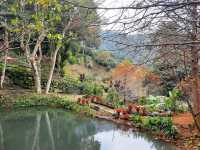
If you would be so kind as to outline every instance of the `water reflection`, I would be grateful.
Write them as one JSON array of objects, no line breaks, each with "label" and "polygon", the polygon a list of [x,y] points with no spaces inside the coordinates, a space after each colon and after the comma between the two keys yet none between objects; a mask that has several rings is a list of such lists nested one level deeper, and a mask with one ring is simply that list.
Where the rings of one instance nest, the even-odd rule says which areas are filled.
[{"label": "water reflection", "polygon": [[0,150],[125,150],[123,149],[130,150],[136,149],[139,150],[170,150],[173,148],[169,145],[158,141],[154,141],[151,137],[145,134],[139,133],[132,133],[129,129],[128,131],[124,131],[113,124],[105,121],[98,120],[81,117],[61,110],[31,110],[27,111],[19,111],[7,113],[0,113]]}]

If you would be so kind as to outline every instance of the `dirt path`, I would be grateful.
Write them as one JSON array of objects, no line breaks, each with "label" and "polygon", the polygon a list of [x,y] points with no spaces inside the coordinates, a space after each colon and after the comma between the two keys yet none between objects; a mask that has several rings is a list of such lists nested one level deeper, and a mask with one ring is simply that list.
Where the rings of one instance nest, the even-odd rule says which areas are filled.
[{"label": "dirt path", "polygon": [[194,123],[194,121],[191,113],[187,112],[187,113],[180,114],[173,116],[173,123],[177,125],[190,125]]}]

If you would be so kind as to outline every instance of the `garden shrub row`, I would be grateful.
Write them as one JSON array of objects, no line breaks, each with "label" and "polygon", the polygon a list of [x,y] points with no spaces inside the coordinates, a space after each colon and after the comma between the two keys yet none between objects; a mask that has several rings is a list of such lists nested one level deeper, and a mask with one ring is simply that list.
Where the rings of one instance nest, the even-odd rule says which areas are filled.
[{"label": "garden shrub row", "polygon": [[136,127],[140,127],[152,130],[153,131],[161,132],[159,131],[161,131],[167,136],[175,138],[178,133],[176,128],[173,124],[172,119],[171,117],[158,117],[160,116],[153,117],[147,116],[133,115],[131,118],[131,119]]},{"label": "garden shrub row", "polygon": [[[6,75],[13,83],[14,84],[24,88],[31,88],[33,85],[33,78],[31,74],[31,69],[23,66],[19,66],[12,64],[8,64],[6,68]],[[0,71],[2,70],[3,66],[2,62],[1,64],[0,62]]]},{"label": "garden shrub row", "polygon": [[179,112],[183,112],[188,111],[188,107],[186,103],[183,101],[181,101],[181,97],[182,95],[180,91],[175,89],[173,89],[173,90],[169,92],[169,96],[168,97],[162,96],[152,96],[152,95],[145,97],[141,97],[138,102],[140,103],[138,104],[144,105],[150,113],[151,112],[168,111]]},{"label": "garden shrub row", "polygon": [[25,94],[27,95],[18,96],[14,99],[10,97],[1,97],[0,100],[0,107],[3,108],[21,108],[38,107],[45,106],[58,107],[76,112],[83,112],[87,115],[91,115],[90,109],[89,106],[84,106],[80,105],[76,102],[69,99],[68,98],[55,95],[56,96],[48,95],[28,94],[30,95]]},{"label": "garden shrub row", "polygon": [[[95,83],[91,80],[87,80],[83,82],[79,82],[81,81],[77,78],[74,78],[70,76],[65,76],[64,78],[60,79],[52,80],[50,91],[54,92],[71,93],[76,93],[90,95],[99,95],[99,96],[103,94],[104,88],[102,85],[99,85]],[[14,65],[12,65],[8,64],[6,70],[6,76],[16,85],[24,88],[28,88],[30,89],[34,86],[33,82],[33,78],[31,73],[31,69],[30,68]],[[47,81],[47,79],[42,78],[42,87],[45,88]],[[0,62],[0,70],[1,72],[3,66]]]},{"label": "garden shrub row", "polygon": [[[71,93],[76,93],[86,95],[95,95],[102,96],[104,91],[104,89],[103,85],[99,85],[96,83],[92,81],[85,81],[81,82],[77,79],[71,78],[67,78],[65,77],[64,79],[54,80],[52,82],[50,90],[53,92]],[[43,86],[45,86],[46,82],[47,81],[43,80]]]}]

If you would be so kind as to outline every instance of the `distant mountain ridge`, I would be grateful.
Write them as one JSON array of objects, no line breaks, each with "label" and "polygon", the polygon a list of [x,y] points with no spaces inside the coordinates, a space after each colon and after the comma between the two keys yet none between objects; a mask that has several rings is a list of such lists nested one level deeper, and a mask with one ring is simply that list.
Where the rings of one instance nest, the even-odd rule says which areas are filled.
[{"label": "distant mountain ridge", "polygon": [[[103,31],[101,34],[101,43],[99,47],[99,50],[106,50],[112,52],[114,56],[118,59],[122,59],[127,58],[131,59],[135,61],[139,61],[142,50],[144,50],[143,48],[137,49],[133,48],[132,44],[133,45],[141,45],[147,41],[148,41],[148,39],[147,35],[141,34],[128,35],[120,33],[116,31]],[[137,51],[137,55],[136,53]]]}]

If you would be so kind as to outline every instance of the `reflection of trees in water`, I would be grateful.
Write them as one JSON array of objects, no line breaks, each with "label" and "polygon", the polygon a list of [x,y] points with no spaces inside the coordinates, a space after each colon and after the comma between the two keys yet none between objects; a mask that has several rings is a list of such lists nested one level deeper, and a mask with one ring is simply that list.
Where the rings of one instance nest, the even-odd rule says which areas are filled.
[{"label": "reflection of trees in water", "polygon": [[31,149],[31,150],[35,150],[37,145],[38,148],[39,146],[38,147],[39,143],[39,138],[40,128],[41,114],[38,113],[36,116],[35,130],[35,134],[33,139],[33,143]]},{"label": "reflection of trees in water", "polygon": [[[94,135],[97,131],[94,123],[89,122],[91,120],[78,118],[74,115],[67,113],[61,113],[56,111],[54,112],[43,112],[35,113],[27,117],[20,117],[16,118],[12,116],[10,120],[8,115],[6,119],[1,118],[2,122],[2,131],[1,128],[1,121],[0,124],[0,142],[2,141],[5,143],[1,145],[0,149],[3,150],[2,146],[5,145],[5,150],[29,150],[27,149],[34,150],[55,150],[55,149],[59,150],[63,149],[78,150],[100,150],[100,144],[92,138],[88,139],[87,136]],[[24,112],[23,115],[27,115]]]},{"label": "reflection of trees in water", "polygon": [[[18,113],[16,117],[12,112],[6,116],[6,119],[0,117],[0,141],[1,146],[3,145],[5,150],[52,150],[60,150],[64,149],[75,150],[100,150],[100,143],[94,139],[94,135],[100,132],[114,130],[114,129],[124,135],[131,136],[134,138],[142,138],[150,143],[154,143],[151,145],[160,150],[166,150],[164,144],[158,141],[153,140],[152,137],[145,134],[136,132],[134,134],[128,131],[119,130],[116,125],[109,123],[105,121],[101,121],[82,117],[61,111],[42,111],[41,112],[35,111],[30,115],[29,113],[22,112],[22,118]],[[115,137],[113,132],[113,138],[118,138]],[[4,149],[0,146],[1,150]],[[131,134],[126,134],[129,132]],[[11,116],[9,119],[9,115]]]},{"label": "reflection of trees in water", "polygon": [[143,139],[149,143],[150,144],[152,144],[151,147],[156,149],[159,150],[167,150],[171,149],[169,150],[173,149],[173,147],[166,143],[162,142],[158,140],[156,140],[149,134],[144,133],[140,132],[133,132],[130,128],[128,131],[126,127],[124,131],[124,128],[120,128],[122,129],[118,131],[120,134],[125,135],[129,137],[131,137],[135,139]]},{"label": "reflection of trees in water", "polygon": [[0,121],[0,150],[4,150],[4,138],[3,129]]}]

